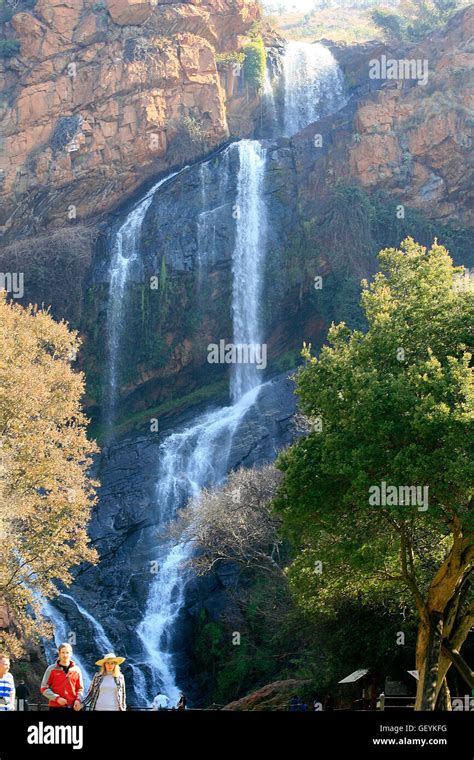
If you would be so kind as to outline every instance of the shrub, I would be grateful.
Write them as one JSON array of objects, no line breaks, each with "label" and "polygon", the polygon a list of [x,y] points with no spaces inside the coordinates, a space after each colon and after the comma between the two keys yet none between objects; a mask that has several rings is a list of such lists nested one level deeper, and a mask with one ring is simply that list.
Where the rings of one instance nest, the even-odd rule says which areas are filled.
[{"label": "shrub", "polygon": [[12,39],[8,39],[6,40],[0,40],[0,59],[6,59],[10,58],[14,56],[19,52],[20,48],[20,41]]},{"label": "shrub", "polygon": [[245,55],[243,52],[233,51],[234,52],[217,54],[216,57],[216,65],[219,71],[222,71],[236,64],[243,64],[245,59]]},{"label": "shrub", "polygon": [[6,23],[17,13],[26,11],[31,9],[35,6],[36,0],[0,0],[0,25]]},{"label": "shrub", "polygon": [[381,29],[386,38],[394,37],[404,41],[415,41],[442,27],[449,19],[463,4],[458,0],[424,0],[424,2],[408,2],[404,4],[402,12],[396,13],[382,9],[375,9],[370,16],[375,25]]},{"label": "shrub", "polygon": [[202,145],[204,142],[204,135],[203,128],[199,121],[195,117],[191,115],[185,115],[182,120],[182,124],[186,134],[191,142],[195,145]]},{"label": "shrub", "polygon": [[262,37],[258,38],[244,46],[243,51],[245,55],[244,64],[244,71],[246,82],[258,91],[263,89],[264,79],[265,74],[266,56],[265,49]]}]

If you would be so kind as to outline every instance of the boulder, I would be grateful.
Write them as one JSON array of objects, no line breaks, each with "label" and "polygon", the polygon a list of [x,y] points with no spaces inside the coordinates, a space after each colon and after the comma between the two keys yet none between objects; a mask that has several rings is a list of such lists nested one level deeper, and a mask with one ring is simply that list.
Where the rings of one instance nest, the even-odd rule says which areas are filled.
[{"label": "boulder", "polygon": [[35,13],[55,32],[67,39],[71,40],[75,28],[84,9],[84,0],[38,0],[35,6]]},{"label": "boulder", "polygon": [[114,23],[121,26],[130,25],[138,25],[144,22],[150,15],[152,11],[152,5],[151,0],[106,0],[107,8]]},{"label": "boulder", "polygon": [[311,682],[307,680],[290,679],[273,682],[264,686],[252,693],[221,708],[227,711],[278,711],[287,710],[290,701],[293,696],[301,696],[301,693],[308,689]]},{"label": "boulder", "polygon": [[107,32],[107,20],[105,16],[101,14],[88,14],[82,18],[75,30],[73,37],[73,41],[83,46],[88,46],[105,40]]}]

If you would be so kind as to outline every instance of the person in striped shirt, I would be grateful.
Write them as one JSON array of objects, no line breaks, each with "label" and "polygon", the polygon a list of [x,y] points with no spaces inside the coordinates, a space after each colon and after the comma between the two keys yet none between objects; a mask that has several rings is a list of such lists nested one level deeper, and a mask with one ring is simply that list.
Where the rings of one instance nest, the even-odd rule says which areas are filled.
[{"label": "person in striped shirt", "polygon": [[0,711],[13,711],[15,708],[15,686],[12,674],[9,672],[10,668],[10,658],[8,654],[2,653],[0,655]]}]

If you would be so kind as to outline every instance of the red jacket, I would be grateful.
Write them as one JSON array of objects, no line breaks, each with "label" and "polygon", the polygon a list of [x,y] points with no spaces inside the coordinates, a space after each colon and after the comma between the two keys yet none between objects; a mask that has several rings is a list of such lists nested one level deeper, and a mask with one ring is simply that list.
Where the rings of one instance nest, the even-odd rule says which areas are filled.
[{"label": "red jacket", "polygon": [[48,667],[43,677],[41,685],[41,693],[48,698],[50,707],[62,707],[57,702],[57,697],[62,697],[66,699],[69,707],[73,705],[75,701],[81,699],[84,689],[81,671],[72,660],[67,675],[58,662]]}]

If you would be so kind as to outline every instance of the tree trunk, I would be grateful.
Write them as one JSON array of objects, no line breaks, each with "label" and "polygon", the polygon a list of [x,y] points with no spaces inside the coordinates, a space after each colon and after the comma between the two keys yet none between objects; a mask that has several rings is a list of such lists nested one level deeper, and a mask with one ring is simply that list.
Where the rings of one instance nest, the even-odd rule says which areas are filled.
[{"label": "tree trunk", "polygon": [[[474,621],[474,595],[473,572],[471,571],[465,578],[461,584],[458,596],[453,598],[444,615],[445,622],[443,634],[444,638],[440,660],[438,678],[438,689],[440,689],[443,681],[454,660],[451,653],[454,649],[458,654],[468,635]],[[462,673],[463,680],[470,684],[470,680]],[[474,687],[469,685],[469,689]]]},{"label": "tree trunk", "polygon": [[439,689],[438,695],[436,703],[436,711],[452,711],[451,698],[449,689],[446,678],[443,678],[441,685]]},{"label": "tree trunk", "polygon": [[472,534],[464,536],[459,518],[454,514],[452,522],[453,542],[451,549],[432,580],[425,601],[420,605],[419,593],[415,586],[417,604],[420,616],[416,654],[416,660],[419,677],[415,710],[434,710],[442,683],[451,664],[442,649],[443,635],[451,645],[460,647],[469,627],[469,622],[472,618],[472,611],[463,609],[471,588],[472,570],[471,565],[474,558],[474,547],[472,543]]},{"label": "tree trunk", "polygon": [[443,629],[443,614],[435,611],[430,613],[427,621],[420,623],[417,645],[417,666],[419,673],[419,678],[416,701],[415,710],[426,710],[433,711],[436,705],[437,691]]}]

